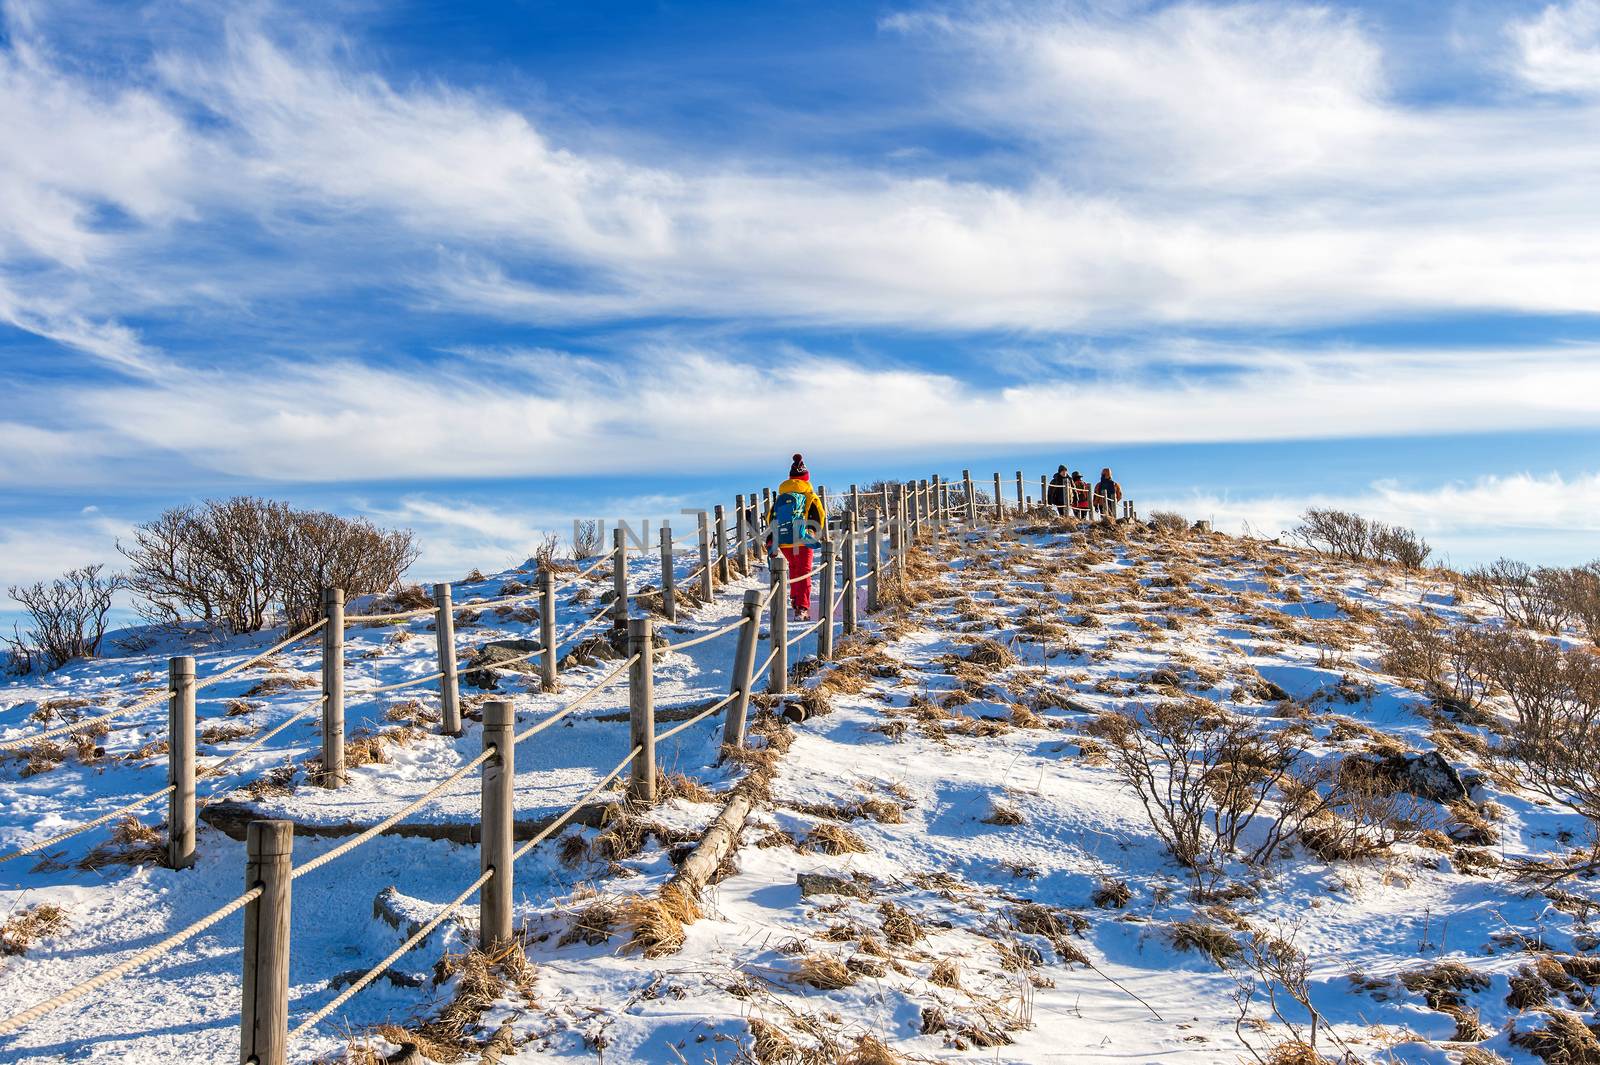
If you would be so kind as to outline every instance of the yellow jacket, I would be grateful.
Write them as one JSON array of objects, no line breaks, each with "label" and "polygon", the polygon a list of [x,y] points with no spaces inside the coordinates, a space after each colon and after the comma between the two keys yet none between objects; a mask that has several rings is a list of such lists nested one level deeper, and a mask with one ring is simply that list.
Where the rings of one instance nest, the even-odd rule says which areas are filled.
[{"label": "yellow jacket", "polygon": [[[790,478],[781,483],[777,490],[778,495],[799,493],[806,497],[804,509],[804,520],[813,524],[817,537],[822,538],[826,536],[826,518],[821,501],[809,481],[794,478]],[[763,524],[771,529],[775,508],[770,503],[765,514]],[[791,537],[784,536],[779,539],[778,546],[798,546],[798,542],[784,542]]]}]

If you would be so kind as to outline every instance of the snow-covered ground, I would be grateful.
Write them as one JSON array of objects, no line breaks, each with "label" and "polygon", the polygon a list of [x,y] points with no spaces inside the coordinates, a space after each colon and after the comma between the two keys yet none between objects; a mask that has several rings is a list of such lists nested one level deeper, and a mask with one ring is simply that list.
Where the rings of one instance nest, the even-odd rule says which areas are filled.
[{"label": "snow-covered ground", "polygon": [[[518,1049],[501,1060],[706,1061],[1240,1061],[1306,1031],[1307,1013],[1279,994],[1280,1017],[1238,947],[1257,931],[1291,942],[1306,958],[1322,1053],[1382,1061],[1453,1062],[1472,1046],[1514,1062],[1539,1060],[1509,1042],[1510,1027],[1538,1027],[1526,994],[1507,997],[1524,967],[1540,972],[1550,999],[1588,1014],[1589,984],[1568,979],[1593,948],[1584,884],[1545,894],[1512,882],[1501,867],[1582,836],[1582,823],[1484,773],[1464,809],[1423,804],[1416,814],[1441,830],[1372,858],[1323,861],[1303,847],[1197,895],[1105,755],[1104,715],[1194,698],[1294,737],[1310,763],[1356,752],[1439,751],[1466,776],[1485,729],[1441,716],[1423,696],[1380,670],[1375,625],[1413,610],[1487,622],[1491,612],[1435,578],[1368,569],[1226,535],[1160,536],[1142,529],[1091,535],[1028,523],[974,541],[945,541],[916,566],[907,602],[876,615],[831,668],[802,671],[812,717],[795,726],[761,723],[784,746],[769,791],[677,950],[651,958],[630,947],[629,901],[652,896],[673,871],[672,848],[709,824],[742,771],[715,763],[720,717],[682,733],[660,751],[661,766],[710,785],[626,820],[635,833],[573,827],[517,864],[518,925],[525,929],[532,980],[502,994],[471,1030],[484,1039],[505,1024]],[[64,843],[44,864],[0,864],[0,914],[49,901],[65,907],[67,926],[0,964],[0,1015],[15,1012],[133,953],[239,893],[243,846],[203,827],[198,869],[75,865],[104,833]],[[0,1039],[0,1061],[227,1059],[237,1054],[239,923],[235,917],[95,996]],[[373,966],[407,934],[372,916],[374,899],[391,886],[390,907],[424,918],[478,874],[476,847],[384,836],[295,884],[290,1025],[334,996],[333,977]],[[103,756],[22,778],[16,761],[0,769],[0,850],[67,827],[164,782],[164,758],[127,758],[166,727],[153,712],[112,731]],[[293,1048],[292,1060],[393,1049],[398,1030],[435,1019],[462,981],[432,984],[434,962],[471,944],[471,914],[450,923]],[[305,786],[255,798],[258,810],[305,824],[374,823],[481,750],[481,731],[471,721],[460,738],[417,735],[334,791]],[[517,750],[517,817],[562,810],[626,751],[625,686]],[[432,635],[418,622],[406,640],[393,627],[351,630],[349,728],[394,729],[411,692],[362,699],[359,690],[432,671]],[[159,683],[166,645],[0,688],[0,739],[41,726],[26,719],[47,699],[107,699]],[[656,675],[658,707],[682,706],[726,693],[733,645],[724,638],[663,659]],[[271,670],[257,670],[202,692],[201,726],[225,719],[264,729],[305,703],[308,689],[247,696]],[[314,719],[245,760],[203,796],[316,752]],[[562,706],[606,665],[565,674],[562,694],[542,695],[532,680],[503,679],[525,723]],[[683,636],[727,622],[756,575],[680,618]],[[407,820],[474,821],[475,776]],[[528,634],[529,624],[489,612],[457,634],[462,644]],[[203,675],[272,642],[264,636],[198,652]],[[279,654],[276,673],[315,675],[313,647]],[[493,596],[515,572],[457,588],[457,600]],[[339,841],[297,838],[297,863]],[[594,601],[563,604],[563,619],[585,618]],[[245,736],[200,750],[214,756],[249,741]],[[1469,812],[1489,823],[1466,833]]]}]

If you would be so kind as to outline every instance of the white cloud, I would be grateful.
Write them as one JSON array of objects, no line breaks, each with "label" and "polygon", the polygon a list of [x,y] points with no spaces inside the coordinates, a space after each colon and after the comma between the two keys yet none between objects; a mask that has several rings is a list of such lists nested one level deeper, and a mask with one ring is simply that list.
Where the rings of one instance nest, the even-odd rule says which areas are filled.
[{"label": "white cloud", "polygon": [[1531,86],[1542,91],[1555,93],[1600,94],[1600,0],[1568,0],[1547,6],[1534,18],[1513,23],[1509,30],[1518,50],[1517,72]]},{"label": "white cloud", "polygon": [[1361,493],[1236,498],[1202,491],[1185,496],[1138,499],[1141,517],[1160,509],[1176,510],[1191,519],[1211,519],[1219,530],[1273,536],[1293,527],[1309,507],[1332,507],[1416,530],[1433,543],[1437,554],[1459,565],[1471,565],[1505,555],[1543,564],[1577,564],[1600,556],[1600,471],[1570,476],[1526,473],[1490,476],[1420,490],[1390,481],[1377,482]]}]

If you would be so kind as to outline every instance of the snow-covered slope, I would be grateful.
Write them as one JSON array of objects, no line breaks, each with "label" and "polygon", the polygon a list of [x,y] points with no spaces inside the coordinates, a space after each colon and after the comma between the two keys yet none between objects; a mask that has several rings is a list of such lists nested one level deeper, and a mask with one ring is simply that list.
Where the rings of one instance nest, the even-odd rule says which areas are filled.
[{"label": "snow-covered slope", "polygon": [[[1361,1060],[1452,1061],[1468,1050],[1533,1061],[1510,1033],[1543,1025],[1525,970],[1556,1004],[1588,1010],[1588,902],[1569,891],[1537,892],[1512,882],[1503,865],[1582,835],[1583,825],[1480,769],[1484,725],[1452,719],[1380,669],[1376,625],[1416,610],[1476,622],[1490,613],[1435,576],[1375,571],[1224,535],[1024,523],[920,552],[891,603],[825,667],[801,666],[802,724],[784,724],[769,697],[757,732],[771,769],[737,851],[699,902],[699,917],[661,938],[649,901],[748,769],[717,762],[718,717],[681,734],[659,753],[663,770],[693,779],[656,808],[564,833],[517,864],[518,912],[531,966],[501,987],[477,986],[475,964],[433,966],[472,945],[471,920],[449,923],[295,1047],[292,1061],[342,1054],[379,1061],[413,1035],[440,1060],[454,1060],[440,1017],[480,1044],[499,1031],[508,1062],[562,1058],[627,1062],[1156,1061],[1233,1062],[1309,1034],[1307,1013],[1251,964],[1249,942],[1292,944],[1320,1019],[1318,1050]],[[1350,756],[1440,752],[1473,789],[1452,807],[1418,800],[1408,840],[1366,857],[1324,860],[1303,844],[1253,868],[1237,861],[1202,892],[1169,853],[1115,767],[1114,713],[1200,705],[1292,740],[1306,768]],[[29,1005],[147,945],[239,892],[241,844],[203,828],[199,868],[178,873],[148,864],[78,868],[97,836],[64,845],[40,866],[0,865],[0,907],[17,914],[44,901],[64,907],[66,924],[0,965],[0,1015]],[[239,924],[227,921],[93,998],[0,1039],[0,1060],[225,1060],[237,1054]],[[373,909],[424,920],[478,873],[476,847],[388,835],[296,884],[290,1024],[333,997],[332,977],[365,970],[405,938]],[[0,770],[0,849],[70,825],[163,782],[163,758],[129,757],[165,727],[154,713],[104,738],[105,755],[22,778],[17,761]],[[230,796],[305,825],[376,822],[481,749],[479,728],[450,740],[419,728],[335,792],[301,785]],[[562,810],[626,751],[625,687],[518,749],[517,817]],[[352,630],[350,727],[395,730],[419,712],[407,691],[363,700],[357,690],[432,671],[432,642],[419,623],[407,639],[391,628]],[[88,697],[157,680],[165,646],[0,689],[0,724],[22,731],[43,700]],[[727,692],[732,642],[720,639],[664,658],[657,670],[657,704],[684,707]],[[265,670],[205,692],[200,717],[264,728],[304,703],[304,690],[250,696]],[[564,694],[540,695],[532,679],[502,678],[526,723],[563,706],[605,664],[564,676]],[[315,752],[315,724],[292,728],[212,791]],[[407,822],[470,822],[478,809],[474,776]],[[685,615],[671,639],[727,622],[753,577]],[[527,634],[528,623],[486,611],[461,642]],[[316,649],[281,653],[275,676],[315,671]],[[250,653],[244,643],[201,657],[220,666]],[[457,591],[492,596],[516,571]],[[297,861],[339,841],[297,838]],[[1268,808],[1242,839],[1257,842],[1272,819]],[[563,617],[581,619],[592,604],[563,603]]]}]

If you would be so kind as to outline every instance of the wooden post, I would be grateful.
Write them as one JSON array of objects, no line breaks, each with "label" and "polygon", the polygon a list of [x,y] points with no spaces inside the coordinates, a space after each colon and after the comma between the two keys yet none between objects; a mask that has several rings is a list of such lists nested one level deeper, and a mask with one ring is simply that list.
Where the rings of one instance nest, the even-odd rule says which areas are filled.
[{"label": "wooden post", "polygon": [[326,623],[323,629],[323,679],[321,783],[324,788],[340,788],[346,781],[344,737],[344,590],[331,588],[324,591],[323,602]]},{"label": "wooden post", "polygon": [[718,503],[714,508],[714,517],[718,575],[718,582],[725,584],[731,580],[731,561],[729,556],[725,507]]},{"label": "wooden post", "polygon": [[514,709],[511,700],[500,699],[486,702],[483,708],[483,750],[494,752],[494,756],[484,763],[481,777],[480,872],[493,872],[492,877],[480,888],[480,948],[486,952],[495,952],[510,944],[513,936],[513,862],[512,858],[514,814]]},{"label": "wooden post", "polygon": [[842,633],[845,635],[853,634],[857,627],[857,565],[856,552],[857,542],[854,515],[849,515],[846,519],[843,541],[842,559],[845,569]]},{"label": "wooden post", "polygon": [[762,529],[765,518],[765,512],[758,509],[757,499],[758,495],[753,489],[748,495],[748,505],[750,512],[747,531],[749,538],[747,546],[750,558],[747,574],[759,565],[762,554]]},{"label": "wooden post", "polygon": [[817,632],[817,655],[819,662],[828,662],[833,656],[834,599],[836,592],[835,567],[835,543],[829,536],[821,544],[820,592],[819,617],[822,622]]},{"label": "wooden post", "polygon": [[[1049,513],[1048,476],[1041,473],[1040,479],[1041,493],[1039,499],[1041,509]],[[1068,501],[1070,505],[1071,491],[1069,486],[1068,493]]]},{"label": "wooden post", "polygon": [[941,527],[945,519],[944,497],[941,490],[943,485],[936,473],[932,478],[930,487],[932,518],[930,522],[931,538],[932,542],[937,543],[941,533]]},{"label": "wooden post", "polygon": [[169,763],[168,784],[176,789],[169,796],[167,855],[169,867],[176,869],[189,868],[195,861],[196,816],[195,769],[196,724],[195,719],[195,669],[193,656],[169,657]]},{"label": "wooden post", "polygon": [[970,470],[963,469],[963,482],[965,497],[968,526],[975,526],[977,521],[977,511],[974,485]]},{"label": "wooden post", "polygon": [[628,628],[628,654],[635,659],[629,671],[630,745],[641,749],[633,758],[628,790],[630,800],[646,804],[654,804],[656,800],[655,720],[653,686],[653,644],[652,621],[648,616],[630,618]]},{"label": "wooden post", "polygon": [[815,490],[818,497],[820,509],[826,522],[828,512],[827,491],[825,486],[817,485]]},{"label": "wooden post", "polygon": [[860,495],[857,484],[852,483],[849,487],[849,491],[851,499],[851,511],[859,517],[862,513],[860,505]]},{"label": "wooden post", "polygon": [[1026,497],[1025,493],[1023,472],[1019,469],[1016,473],[1017,512],[1020,515],[1026,512]]},{"label": "wooden post", "polygon": [[725,720],[723,744],[730,747],[742,747],[744,743],[744,731],[755,666],[756,648],[759,640],[761,593],[757,590],[747,590],[744,597],[742,615],[745,622],[740,629],[730,690],[730,694],[738,693],[729,707]]},{"label": "wooden post", "polygon": [[897,570],[903,565],[903,531],[901,519],[897,506],[896,512],[888,518],[889,524],[889,555]]},{"label": "wooden post", "polygon": [[673,550],[673,539],[670,525],[663,523],[660,529],[661,583],[661,591],[663,606],[663,615],[668,622],[676,621],[675,596],[675,572]]},{"label": "wooden post", "polygon": [[714,586],[712,543],[708,515],[702,510],[698,515],[698,527],[701,570],[700,577],[700,590],[702,599],[708,603],[712,601]]},{"label": "wooden post", "polygon": [[749,575],[748,534],[749,516],[747,510],[746,499],[743,494],[736,495],[734,519],[734,538],[735,566],[742,578]]},{"label": "wooden post", "polygon": [[286,1065],[288,1036],[288,985],[293,823],[285,820],[251,821],[247,827],[246,890],[260,886],[263,894],[245,905],[243,920],[243,948],[240,1065]]},{"label": "wooden post", "polygon": [[874,515],[867,529],[868,558],[866,610],[871,614],[879,609],[879,584],[882,543],[880,518]]},{"label": "wooden post", "polygon": [[459,685],[456,658],[451,584],[437,582],[432,590],[436,608],[435,627],[437,659],[441,675],[440,682],[441,712],[440,732],[444,735],[457,736],[461,731],[461,720],[459,706]]},{"label": "wooden post", "polygon": [[557,689],[557,663],[556,628],[557,615],[555,573],[549,570],[540,570],[540,635],[541,651],[540,662],[542,691],[553,692]]},{"label": "wooden post", "polygon": [[993,499],[994,509],[994,520],[997,524],[1003,522],[1005,515],[1005,506],[1002,491],[1002,479],[998,470],[994,475],[994,495]]},{"label": "wooden post", "polygon": [[787,560],[780,551],[775,551],[770,560],[771,581],[775,589],[770,603],[769,640],[773,651],[767,692],[774,694],[786,693],[787,668],[787,621],[790,608],[787,582],[788,574]]},{"label": "wooden post", "polygon": [[910,539],[914,542],[920,538],[921,528],[921,509],[920,500],[921,494],[918,484],[914,481],[909,484],[909,489],[906,494],[906,503],[908,510]]},{"label": "wooden post", "polygon": [[625,631],[629,614],[627,570],[627,530],[620,525],[613,532],[613,588],[612,619],[613,631],[619,635]]}]

